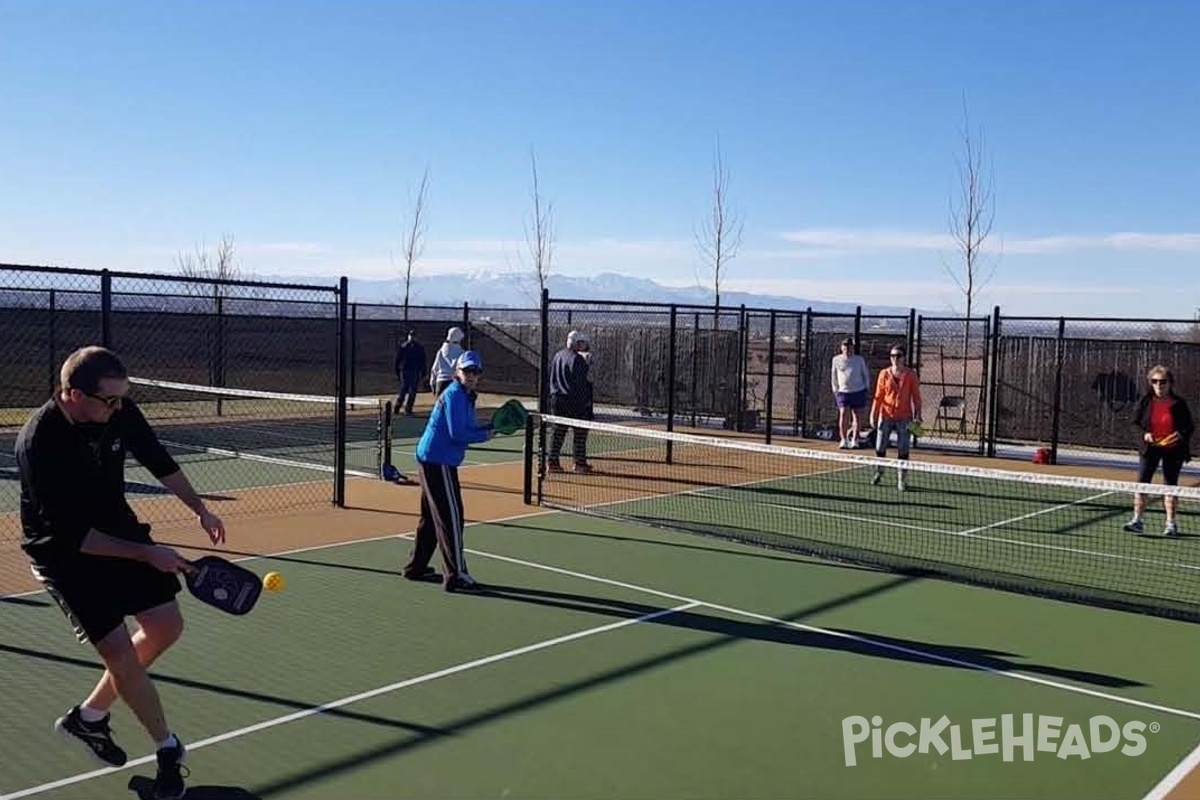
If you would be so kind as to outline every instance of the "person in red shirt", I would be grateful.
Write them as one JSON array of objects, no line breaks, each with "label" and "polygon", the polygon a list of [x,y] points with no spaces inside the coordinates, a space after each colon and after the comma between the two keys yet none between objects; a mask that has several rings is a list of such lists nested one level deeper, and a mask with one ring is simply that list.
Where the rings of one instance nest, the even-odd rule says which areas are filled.
[{"label": "person in red shirt", "polygon": [[[1138,483],[1150,483],[1161,463],[1164,485],[1176,486],[1184,463],[1191,459],[1191,438],[1194,432],[1194,422],[1187,402],[1175,392],[1173,375],[1167,367],[1156,364],[1147,374],[1150,389],[1141,399],[1135,411],[1133,423],[1138,430],[1139,470]],[[1135,493],[1133,519],[1124,525],[1124,531],[1141,534],[1144,530],[1143,517],[1146,505],[1146,494]],[[1165,536],[1179,536],[1176,518],[1176,497],[1168,495],[1163,497],[1166,516]]]}]

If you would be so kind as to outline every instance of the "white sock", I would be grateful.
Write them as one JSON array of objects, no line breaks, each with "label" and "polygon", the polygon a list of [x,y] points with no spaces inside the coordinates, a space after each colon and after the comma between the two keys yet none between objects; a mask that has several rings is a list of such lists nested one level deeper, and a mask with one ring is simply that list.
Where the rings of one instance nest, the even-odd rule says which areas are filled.
[{"label": "white sock", "polygon": [[103,719],[108,715],[108,711],[96,710],[84,704],[80,706],[80,717],[85,722],[92,723],[97,722]]},{"label": "white sock", "polygon": [[157,749],[160,750],[177,747],[179,743],[173,732],[164,740],[157,743]]}]

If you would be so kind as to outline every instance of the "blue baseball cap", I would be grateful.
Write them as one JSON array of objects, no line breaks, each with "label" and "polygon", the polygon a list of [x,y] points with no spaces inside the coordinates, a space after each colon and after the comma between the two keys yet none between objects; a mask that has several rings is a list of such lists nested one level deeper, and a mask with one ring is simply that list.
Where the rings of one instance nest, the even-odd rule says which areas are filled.
[{"label": "blue baseball cap", "polygon": [[456,366],[461,369],[475,368],[482,371],[483,367],[481,358],[475,351],[467,350],[462,353],[456,362]]}]

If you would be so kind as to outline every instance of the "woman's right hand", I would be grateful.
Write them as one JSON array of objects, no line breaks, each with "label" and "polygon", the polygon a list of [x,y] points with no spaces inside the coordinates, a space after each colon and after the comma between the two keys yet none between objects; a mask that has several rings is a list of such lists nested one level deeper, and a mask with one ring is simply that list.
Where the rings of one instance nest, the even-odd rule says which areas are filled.
[{"label": "woman's right hand", "polygon": [[1154,444],[1154,437],[1150,432],[1146,432],[1143,436],[1144,441],[1147,443]]}]

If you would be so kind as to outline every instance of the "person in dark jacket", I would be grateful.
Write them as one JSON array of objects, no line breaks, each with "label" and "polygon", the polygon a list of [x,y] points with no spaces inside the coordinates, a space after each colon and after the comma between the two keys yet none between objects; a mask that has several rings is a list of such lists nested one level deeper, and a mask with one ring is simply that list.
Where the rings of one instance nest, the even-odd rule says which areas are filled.
[{"label": "person in dark jacket", "polygon": [[[580,331],[570,331],[565,346],[552,357],[549,374],[549,411],[553,416],[584,420],[594,419],[593,386],[590,370],[590,345],[588,337]],[[591,471],[586,452],[588,429],[555,423],[552,431],[547,469],[551,472],[562,472],[560,454],[568,427],[573,429],[573,454],[574,470],[579,473],[586,473]]]},{"label": "person in dark jacket", "polygon": [[[193,512],[213,545],[225,542],[224,523],[207,507],[129,394],[130,384],[126,368],[118,356],[106,348],[91,346],[74,351],[62,364],[57,392],[32,414],[18,434],[14,448],[20,479],[21,547],[30,560],[32,572],[65,615],[79,642],[92,645],[106,670],[88,697],[56,721],[55,730],[85,747],[90,756],[111,767],[125,766],[128,754],[113,740],[110,709],[119,696],[132,711],[156,745],[157,774],[151,791],[155,798],[182,798],[185,792],[183,765],[186,747],[172,731],[148,668],[180,638],[184,622],[176,596],[181,590],[178,574],[194,569],[176,550],[153,541],[150,525],[140,522],[126,497],[125,462],[129,453]],[[134,617],[139,629],[131,633],[125,620]]]},{"label": "person in dark jacket", "polygon": [[405,341],[397,349],[394,366],[399,385],[399,391],[396,403],[397,412],[403,405],[405,416],[412,416],[414,403],[417,395],[419,382],[424,375],[427,367],[427,360],[424,348],[416,338],[415,332],[410,330]]},{"label": "person in dark jacket", "polygon": [[415,453],[421,476],[421,494],[420,515],[411,556],[403,571],[404,578],[420,581],[435,581],[439,578],[429,563],[435,551],[440,549],[446,572],[441,582],[447,592],[479,590],[479,585],[467,571],[464,550],[464,507],[458,470],[470,445],[487,441],[495,432],[490,422],[481,424],[477,420],[475,408],[477,386],[483,371],[483,364],[477,353],[467,350],[457,359],[454,379],[437,398]]},{"label": "person in dark jacket", "polygon": [[[1184,463],[1192,459],[1191,441],[1194,431],[1194,421],[1187,402],[1174,391],[1173,373],[1166,366],[1156,365],[1147,374],[1150,390],[1143,395],[1135,409],[1133,424],[1138,431],[1139,470],[1138,483],[1150,483],[1161,464],[1164,485],[1176,487]],[[1135,493],[1133,519],[1125,525],[1123,530],[1141,534],[1144,529],[1143,515],[1146,507],[1146,494]],[[1164,499],[1166,517],[1165,536],[1179,536],[1176,516],[1177,498],[1167,494]]]}]

